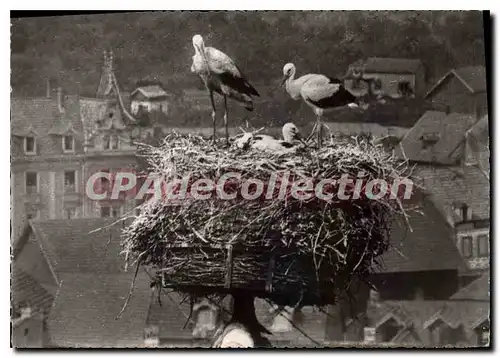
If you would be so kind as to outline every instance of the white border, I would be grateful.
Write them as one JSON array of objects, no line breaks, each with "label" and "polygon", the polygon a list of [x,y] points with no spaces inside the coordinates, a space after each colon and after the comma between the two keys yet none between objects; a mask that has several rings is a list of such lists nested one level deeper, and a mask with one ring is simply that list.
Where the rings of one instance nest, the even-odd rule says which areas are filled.
[{"label": "white border", "polygon": [[[441,10],[445,8],[451,10],[469,9],[473,7],[477,9],[494,9],[493,14],[498,14],[498,1],[474,1],[456,0],[452,2],[444,2],[422,0],[417,2],[396,2],[387,0],[371,1],[342,2],[310,0],[304,2],[257,0],[237,1],[231,0],[203,1],[185,0],[181,2],[147,1],[138,1],[109,0],[105,2],[93,0],[82,2],[41,1],[15,1],[15,7],[20,10],[28,10],[33,9],[56,10],[62,8],[77,10],[81,10],[86,7],[95,10],[117,10],[121,9],[136,10],[148,9],[153,10],[165,10],[165,6],[172,10],[181,10],[186,9],[199,10],[216,9],[237,10],[300,10],[305,8],[309,10],[324,10],[328,8],[340,10],[361,10],[394,9],[421,10]],[[6,119],[10,117],[10,61],[10,20],[7,16],[7,11],[2,11],[3,15],[1,21],[2,34],[0,45],[3,51],[2,64],[2,77],[0,83],[3,89],[1,97],[3,101],[1,108],[3,112],[0,133],[4,137],[0,142],[2,149],[1,161],[2,167],[10,166],[10,122]],[[16,353],[10,348],[10,318],[8,309],[10,298],[5,292],[1,297],[2,305],[0,312],[2,325],[1,344],[2,356],[10,356]],[[5,246],[2,252],[5,258],[0,261],[3,266],[0,271],[2,275],[4,288],[10,280],[10,246],[10,242],[5,237],[3,242]],[[0,202],[2,212],[0,217],[3,222],[0,226],[6,230],[10,227],[10,205],[6,198]],[[79,353],[95,357],[104,356],[122,356],[124,352],[99,352],[88,351]],[[160,353],[174,357],[200,353],[195,351],[181,352],[164,351]],[[324,351],[319,353],[347,357],[351,356],[354,352],[346,351]],[[366,351],[370,355],[400,354],[400,351]],[[410,351],[405,353],[409,355],[420,355],[433,354],[428,351]],[[259,351],[245,353],[256,356],[265,356],[273,353]],[[8,176],[4,175],[0,178],[2,187],[8,188]],[[496,175],[491,187],[500,188],[500,176]],[[496,155],[493,167],[500,170],[500,159]],[[499,139],[498,125],[495,125],[495,133],[489,134],[494,138]],[[494,36],[495,49],[499,49],[498,36]],[[498,108],[499,98],[499,92],[495,90],[496,96],[494,100]],[[492,222],[500,222],[497,209]],[[473,352],[468,355],[480,357],[482,352]],[[453,355],[457,352],[439,352],[439,354]],[[290,354],[290,351],[280,351],[281,354]],[[136,354],[146,354],[135,351],[129,351]],[[494,62],[496,66],[498,62],[498,55]],[[308,353],[301,351],[295,351],[300,354]],[[500,265],[495,265],[496,272]],[[11,4],[6,1],[1,4]],[[498,26],[498,16],[495,24]],[[495,277],[500,277],[497,271]],[[494,225],[495,230],[499,225]],[[493,119],[497,117],[495,112]],[[498,346],[498,334],[496,342]]]}]

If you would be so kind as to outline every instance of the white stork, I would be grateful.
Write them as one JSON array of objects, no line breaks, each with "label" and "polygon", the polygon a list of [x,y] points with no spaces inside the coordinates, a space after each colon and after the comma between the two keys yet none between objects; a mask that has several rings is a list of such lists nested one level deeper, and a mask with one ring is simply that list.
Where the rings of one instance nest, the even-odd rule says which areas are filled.
[{"label": "white stork", "polygon": [[231,58],[222,52],[212,47],[205,47],[203,39],[199,34],[192,37],[193,45],[195,49],[191,71],[199,75],[203,81],[209,93],[212,107],[213,133],[214,141],[216,134],[216,110],[213,97],[213,91],[223,96],[225,109],[224,118],[226,142],[229,145],[228,122],[227,97],[231,98],[243,104],[247,110],[252,111],[253,107],[252,96],[260,96],[256,89],[247,81],[241,71],[232,60]]},{"label": "white stork", "polygon": [[294,150],[297,141],[303,142],[302,143],[307,146],[301,136],[297,127],[292,123],[286,123],[282,129],[283,140],[280,140],[268,135],[256,135],[252,133],[245,133],[234,142],[237,147],[244,149],[250,147],[257,150],[279,152]]},{"label": "white stork", "polygon": [[354,108],[359,106],[355,102],[357,98],[344,87],[341,80],[332,78],[319,74],[308,74],[295,79],[296,69],[295,65],[291,63],[287,63],[283,69],[283,77],[281,85],[286,84],[286,90],[292,99],[296,100],[302,97],[305,102],[313,109],[317,117],[317,122],[314,128],[316,129],[318,138],[318,146],[321,146],[321,118],[325,110],[338,107],[347,106]]}]

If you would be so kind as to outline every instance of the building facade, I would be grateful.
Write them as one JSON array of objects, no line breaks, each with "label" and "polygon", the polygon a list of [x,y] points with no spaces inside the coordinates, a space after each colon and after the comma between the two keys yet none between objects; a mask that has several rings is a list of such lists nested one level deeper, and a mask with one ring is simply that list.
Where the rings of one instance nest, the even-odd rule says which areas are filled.
[{"label": "building facade", "polygon": [[[371,57],[364,60],[359,60],[352,64],[349,69],[353,71],[362,73],[364,79],[379,79],[378,89],[388,96],[393,98],[408,97],[422,97],[425,92],[425,73],[423,65],[419,59],[389,58]],[[345,81],[345,87],[358,96],[363,94],[367,89],[361,80],[349,79]]]},{"label": "building facade", "polygon": [[136,203],[121,197],[115,200],[91,200],[86,193],[86,187],[92,175],[99,171],[115,172],[135,169],[137,162],[135,141],[144,139],[158,132],[153,126],[141,126],[129,110],[131,102],[121,93],[114,73],[112,53],[105,53],[105,59],[100,83],[95,96],[91,98],[73,95],[65,95],[60,87],[53,91],[48,87],[46,96],[37,98],[11,98],[11,202],[12,238],[18,237],[27,219],[71,219],[80,217],[119,216],[133,209]]}]

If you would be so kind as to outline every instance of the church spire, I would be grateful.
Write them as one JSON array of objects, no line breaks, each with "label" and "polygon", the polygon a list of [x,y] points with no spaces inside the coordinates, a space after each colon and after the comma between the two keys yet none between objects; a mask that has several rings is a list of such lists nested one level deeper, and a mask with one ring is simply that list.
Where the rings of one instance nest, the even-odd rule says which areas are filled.
[{"label": "church spire", "polygon": [[113,54],[111,50],[110,51],[104,50],[104,62],[99,86],[97,92],[97,98],[104,98],[108,97],[111,93],[113,89]]}]

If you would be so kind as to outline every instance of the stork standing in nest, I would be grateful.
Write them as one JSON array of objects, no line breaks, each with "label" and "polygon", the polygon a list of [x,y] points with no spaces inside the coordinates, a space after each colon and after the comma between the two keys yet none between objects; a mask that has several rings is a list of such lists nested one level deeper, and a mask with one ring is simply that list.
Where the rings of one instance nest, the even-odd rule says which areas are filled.
[{"label": "stork standing in nest", "polygon": [[301,96],[307,105],[311,107],[316,115],[317,119],[314,129],[317,133],[318,146],[321,146],[321,118],[325,110],[335,108],[346,106],[353,108],[359,107],[356,103],[357,98],[344,87],[341,79],[332,78],[319,74],[307,74],[295,79],[296,69],[295,65],[291,63],[287,63],[283,68],[283,77],[281,85],[285,84],[287,92],[293,100],[298,100]]},{"label": "stork standing in nest", "polygon": [[191,68],[192,72],[198,74],[203,81],[209,94],[212,107],[213,135],[214,141],[216,136],[216,110],[213,96],[215,92],[223,96],[225,110],[224,117],[226,144],[229,144],[227,99],[228,97],[238,102],[243,103],[245,108],[249,111],[253,111],[254,108],[251,96],[260,96],[256,89],[248,82],[242,72],[228,55],[212,47],[205,47],[203,39],[199,34],[192,37],[192,40],[195,51]]}]

